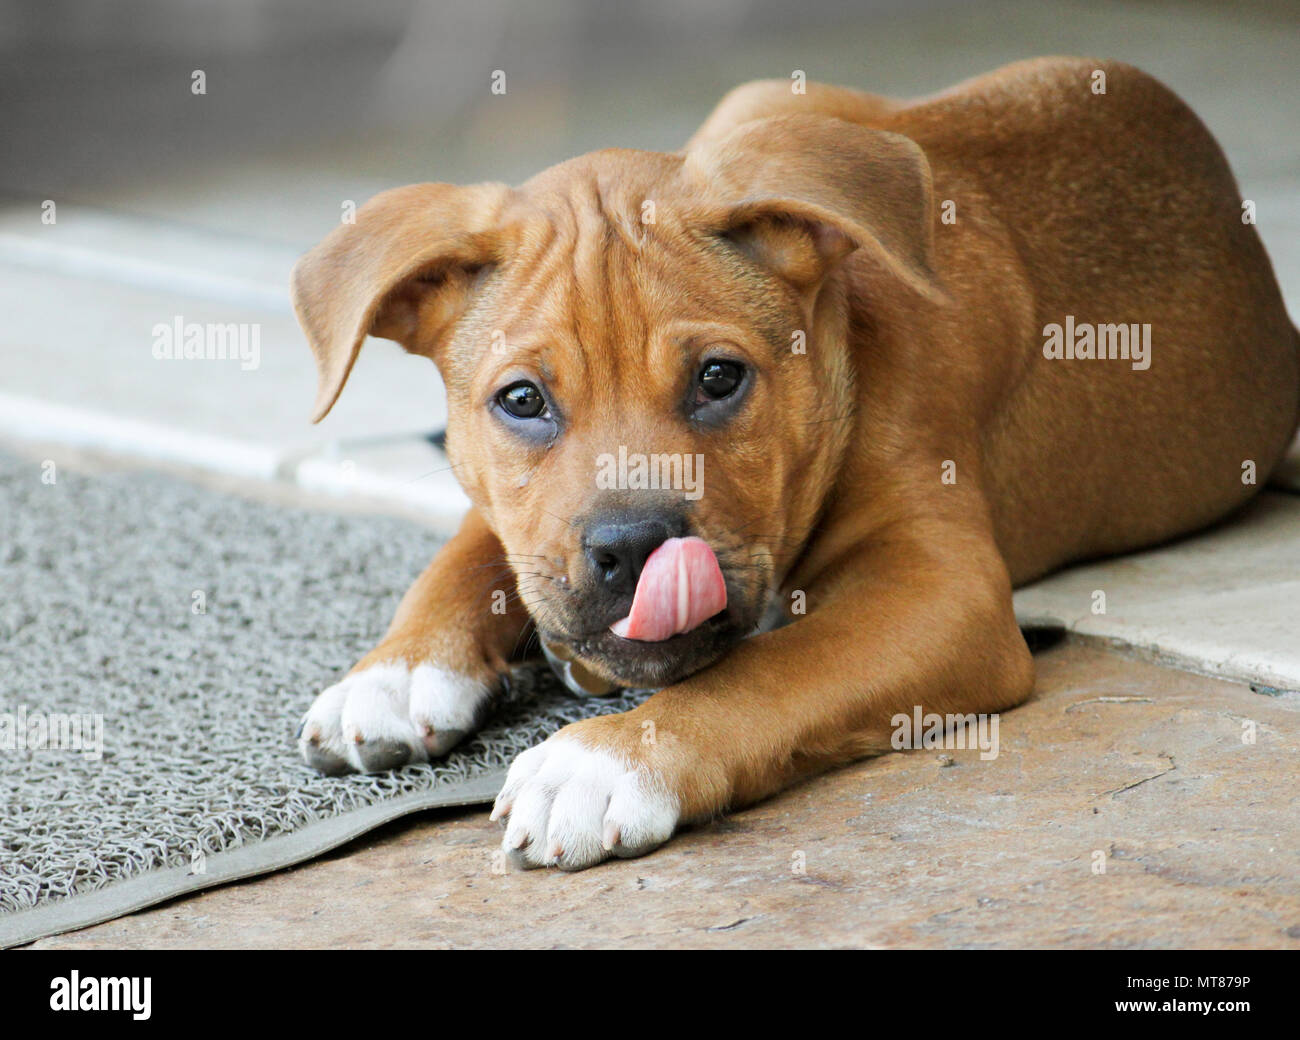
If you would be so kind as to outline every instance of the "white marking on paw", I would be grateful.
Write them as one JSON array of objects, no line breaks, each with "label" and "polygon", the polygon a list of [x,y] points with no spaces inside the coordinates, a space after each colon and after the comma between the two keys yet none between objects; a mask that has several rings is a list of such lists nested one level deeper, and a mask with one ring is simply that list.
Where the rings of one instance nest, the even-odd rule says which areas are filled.
[{"label": "white marking on paw", "polygon": [[470,732],[478,727],[489,690],[484,684],[468,676],[429,664],[421,664],[410,676],[408,715],[417,726],[430,725],[439,730]]},{"label": "white marking on paw", "polygon": [[308,762],[324,757],[343,760],[354,771],[380,770],[412,762],[423,762],[443,755],[478,726],[490,698],[490,689],[477,679],[431,664],[421,664],[413,670],[400,661],[371,666],[322,691],[304,718],[299,740],[300,751]]},{"label": "white marking on paw", "polygon": [[670,838],[680,816],[678,800],[644,767],[638,768],[605,751],[588,748],[574,737],[558,734],[515,758],[491,817],[507,821],[502,847],[515,863],[526,868],[552,866],[575,870],[591,866],[611,856],[630,857],[646,854]]}]

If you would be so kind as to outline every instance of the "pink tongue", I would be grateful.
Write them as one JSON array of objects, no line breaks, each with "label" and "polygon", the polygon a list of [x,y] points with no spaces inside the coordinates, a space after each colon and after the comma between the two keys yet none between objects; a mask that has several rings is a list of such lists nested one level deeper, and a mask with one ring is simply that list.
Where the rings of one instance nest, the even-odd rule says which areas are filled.
[{"label": "pink tongue", "polygon": [[662,641],[676,634],[688,632],[726,607],[727,599],[725,583],[715,555],[706,542],[697,537],[668,539],[647,558],[636,587],[631,614],[610,627],[614,633],[625,638],[641,641]]}]

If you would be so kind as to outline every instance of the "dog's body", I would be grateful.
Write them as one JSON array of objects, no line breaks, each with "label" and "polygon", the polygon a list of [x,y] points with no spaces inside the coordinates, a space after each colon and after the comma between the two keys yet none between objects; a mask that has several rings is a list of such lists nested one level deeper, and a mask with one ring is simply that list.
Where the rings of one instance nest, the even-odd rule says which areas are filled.
[{"label": "dog's body", "polygon": [[[680,155],[603,151],[548,170],[521,188],[421,185],[381,195],[303,261],[295,275],[296,303],[322,369],[318,419],[331,406],[368,331],[437,360],[450,395],[449,453],[476,508],[403,601],[385,641],[309,711],[301,740],[307,760],[328,771],[386,768],[441,753],[478,723],[529,625],[604,680],[665,687],[632,712],[577,723],[517,759],[496,808],[508,821],[504,845],[521,864],[577,867],[654,848],[678,825],[769,795],[799,777],[889,747],[894,715],[998,712],[1031,694],[1034,666],[1011,609],[1011,588],[1073,560],[1145,547],[1212,522],[1247,501],[1287,448],[1300,408],[1300,352],[1269,264],[1220,149],[1194,115],[1161,84],[1123,64],[1046,58],[1012,66],[911,105],[828,86],[754,83],[730,93]],[[658,548],[689,543],[719,565],[727,609],[704,621],[646,641],[622,637]],[[624,450],[704,458],[704,496],[597,487],[595,458]],[[1074,357],[1073,329],[1095,328],[1114,354],[1121,325],[1127,357]],[[793,607],[794,624],[744,640],[773,601]],[[679,575],[676,593],[690,604],[707,582]],[[1056,355],[1049,328],[1071,341]]]}]

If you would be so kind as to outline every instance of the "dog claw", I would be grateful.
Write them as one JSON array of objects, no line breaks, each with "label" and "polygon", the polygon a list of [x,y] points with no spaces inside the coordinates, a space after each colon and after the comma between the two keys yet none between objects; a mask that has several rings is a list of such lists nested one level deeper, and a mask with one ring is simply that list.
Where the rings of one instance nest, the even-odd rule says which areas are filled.
[{"label": "dog claw", "polygon": [[327,776],[337,776],[346,774],[354,771],[353,767],[343,758],[333,754],[313,744],[308,746],[303,752],[308,765]]},{"label": "dog claw", "polygon": [[437,758],[444,755],[463,740],[467,734],[467,730],[445,728],[441,730],[436,729],[433,725],[428,724],[424,727],[423,744],[430,758]]},{"label": "dog claw", "polygon": [[403,743],[391,740],[375,741],[363,744],[358,739],[358,755],[366,772],[381,772],[397,768],[406,764],[411,759],[411,749]]}]

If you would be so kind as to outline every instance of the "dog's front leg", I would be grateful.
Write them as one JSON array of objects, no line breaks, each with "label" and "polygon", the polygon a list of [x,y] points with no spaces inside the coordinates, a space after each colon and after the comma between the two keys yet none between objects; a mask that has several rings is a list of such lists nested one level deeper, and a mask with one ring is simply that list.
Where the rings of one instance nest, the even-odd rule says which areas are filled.
[{"label": "dog's front leg", "polygon": [[[442,755],[482,723],[528,618],[516,592],[516,581],[500,543],[475,510],[470,510],[461,527],[403,597],[385,638],[340,682],[321,693],[303,719],[298,745],[306,761],[326,774],[380,771]],[[520,590],[527,594],[527,576],[520,580]]]},{"label": "dog's front leg", "polygon": [[707,670],[657,693],[634,711],[575,722],[515,760],[493,814],[507,820],[503,846],[517,865],[584,868],[611,856],[639,855],[666,841],[680,822],[697,821],[770,795],[802,776],[863,756],[889,750],[894,717],[920,706],[925,713],[992,713],[1027,698],[1033,686],[1033,661],[1015,622],[1006,568],[987,534],[916,522],[909,532],[889,531],[840,555],[806,591],[811,612],[788,627],[747,640]]}]

